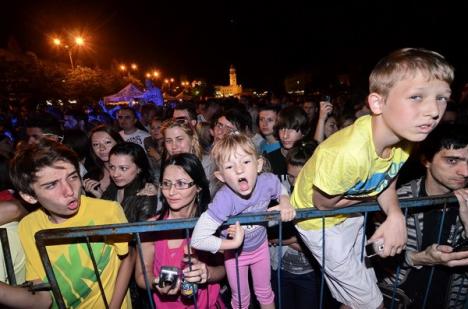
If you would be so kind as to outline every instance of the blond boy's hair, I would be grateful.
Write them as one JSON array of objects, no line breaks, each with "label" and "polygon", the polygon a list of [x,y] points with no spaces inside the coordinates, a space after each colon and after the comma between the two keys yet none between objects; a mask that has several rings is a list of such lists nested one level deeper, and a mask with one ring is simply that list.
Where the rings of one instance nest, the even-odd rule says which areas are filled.
[{"label": "blond boy's hair", "polygon": [[203,151],[199,141],[199,137],[195,129],[191,126],[189,122],[185,120],[175,119],[168,119],[161,124],[160,132],[164,137],[165,140],[165,134],[166,130],[170,128],[174,128],[178,127],[189,136],[192,140],[192,154],[196,155],[201,161],[203,155]]},{"label": "blond boy's hair", "polygon": [[370,93],[377,93],[385,97],[387,96],[390,90],[396,82],[409,77],[414,77],[417,73],[421,73],[427,76],[428,80],[440,80],[452,84],[454,77],[454,69],[446,60],[443,56],[436,52],[424,49],[416,48],[404,48],[393,52],[379,61],[374,68],[369,77],[369,87]]},{"label": "blond boy's hair", "polygon": [[233,133],[225,135],[223,139],[216,142],[213,147],[211,151],[211,156],[214,160],[216,165],[216,169],[219,170],[224,162],[228,161],[235,153],[239,147],[247,153],[247,154],[252,155],[257,159],[259,158],[255,146],[250,138],[244,134],[235,132],[237,133]]}]

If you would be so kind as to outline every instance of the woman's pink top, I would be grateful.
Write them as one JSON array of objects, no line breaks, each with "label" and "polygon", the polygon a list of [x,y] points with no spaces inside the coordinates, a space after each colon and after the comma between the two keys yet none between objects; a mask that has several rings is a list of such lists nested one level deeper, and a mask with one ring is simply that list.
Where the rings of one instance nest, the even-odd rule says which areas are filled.
[{"label": "woman's pink top", "polygon": [[[156,278],[159,276],[159,271],[162,266],[168,266],[180,268],[180,271],[187,267],[186,263],[183,261],[184,255],[184,251],[187,247],[187,241],[185,238],[178,248],[169,248],[168,243],[169,233],[165,233],[163,232],[161,236],[167,236],[155,241],[155,253],[153,267],[153,272]],[[225,308],[220,297],[220,286],[216,283],[198,285],[197,302],[199,308],[205,308],[209,309],[220,308]],[[176,295],[162,295],[157,292],[153,292],[153,298],[155,302],[156,308],[164,308],[177,309],[194,308],[193,300],[192,297],[187,297],[183,296],[179,293]],[[198,256],[199,260],[211,266],[209,259]]]}]

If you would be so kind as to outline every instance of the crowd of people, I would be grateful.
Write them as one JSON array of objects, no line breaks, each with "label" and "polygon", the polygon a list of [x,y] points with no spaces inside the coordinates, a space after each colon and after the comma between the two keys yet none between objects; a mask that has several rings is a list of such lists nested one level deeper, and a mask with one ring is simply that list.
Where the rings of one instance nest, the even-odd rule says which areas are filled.
[{"label": "crowd of people", "polygon": [[[33,237],[36,232],[45,229],[180,219],[199,218],[189,237],[182,230],[143,234],[141,252],[133,240],[106,237],[105,242],[91,243],[101,278],[97,281],[86,245],[78,243],[54,245],[47,249],[66,307],[104,308],[103,298],[111,308],[149,308],[152,301],[158,308],[196,308],[222,308],[278,308],[279,292],[283,308],[318,308],[321,295],[320,281],[323,274],[326,283],[322,301],[326,308],[384,308],[384,295],[396,285],[414,308],[463,308],[468,290],[468,237],[465,232],[468,222],[468,103],[451,100],[454,68],[438,53],[422,49],[400,49],[381,59],[369,76],[369,96],[346,93],[321,93],[297,98],[242,98],[223,101],[180,102],[160,107],[150,103],[139,106],[124,106],[111,111],[105,108],[83,111],[42,107],[33,111],[8,105],[0,116],[0,228],[7,228],[17,286],[10,285],[0,250],[0,305],[15,308],[47,308],[55,304],[51,291],[32,292],[21,283],[39,284],[48,281]],[[375,199],[383,211],[372,216],[365,226],[361,213],[295,221],[296,209],[332,210]],[[266,211],[279,211],[284,224],[281,244],[276,227],[263,224],[222,226],[233,215]],[[404,215],[397,199],[454,194],[458,202],[443,207],[417,208]],[[370,244],[378,244],[376,257],[362,258],[364,238]],[[165,280],[170,271],[177,273],[175,282]],[[431,276],[433,283],[427,293],[426,284]],[[152,300],[145,292],[150,282]]]}]

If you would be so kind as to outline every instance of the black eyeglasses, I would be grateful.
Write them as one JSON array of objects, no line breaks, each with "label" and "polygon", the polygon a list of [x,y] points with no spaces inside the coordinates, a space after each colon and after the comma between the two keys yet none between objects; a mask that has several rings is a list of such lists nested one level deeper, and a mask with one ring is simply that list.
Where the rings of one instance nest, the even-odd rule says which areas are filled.
[{"label": "black eyeglasses", "polygon": [[195,184],[192,180],[192,182],[187,182],[180,180],[178,180],[174,182],[167,180],[163,180],[161,184],[162,191],[163,190],[170,190],[172,187],[173,186],[178,190],[182,190],[187,189],[191,187]]}]

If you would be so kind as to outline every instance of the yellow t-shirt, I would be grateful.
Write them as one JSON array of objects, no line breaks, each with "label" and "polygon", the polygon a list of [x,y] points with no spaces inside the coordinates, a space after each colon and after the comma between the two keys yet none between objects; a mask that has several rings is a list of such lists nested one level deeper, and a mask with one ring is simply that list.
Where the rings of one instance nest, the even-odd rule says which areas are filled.
[{"label": "yellow t-shirt", "polygon": [[[51,222],[42,208],[35,211],[25,217],[20,221],[19,230],[20,237],[26,256],[26,280],[37,280],[48,281],[35,243],[34,235],[40,230],[47,229],[122,223],[128,222],[121,206],[116,202],[97,199],[81,196],[80,207],[76,215],[62,223],[56,224]],[[67,308],[105,308],[91,259],[85,242],[61,245],[51,245],[46,247],[59,286]],[[113,243],[109,242],[91,242],[93,253],[99,270],[107,301],[110,302],[121,262],[118,256],[128,254],[128,242]],[[128,293],[121,308],[132,308]]]},{"label": "yellow t-shirt", "polygon": [[[403,142],[393,147],[390,156],[384,159],[377,155],[375,149],[372,137],[371,116],[367,115],[357,119],[354,124],[337,132],[321,143],[312,156],[304,166],[296,179],[295,188],[291,197],[291,204],[297,209],[310,208],[314,207],[312,203],[314,191],[312,186],[315,186],[330,196],[341,195],[345,197],[360,198],[375,196],[384,190],[397,175],[401,167],[408,158],[410,153],[412,144],[408,142]],[[322,228],[322,218],[317,218],[298,222],[299,227],[308,230],[317,230]],[[347,219],[347,215],[338,215],[331,217],[327,217],[325,221],[325,227],[333,226]]]}]

